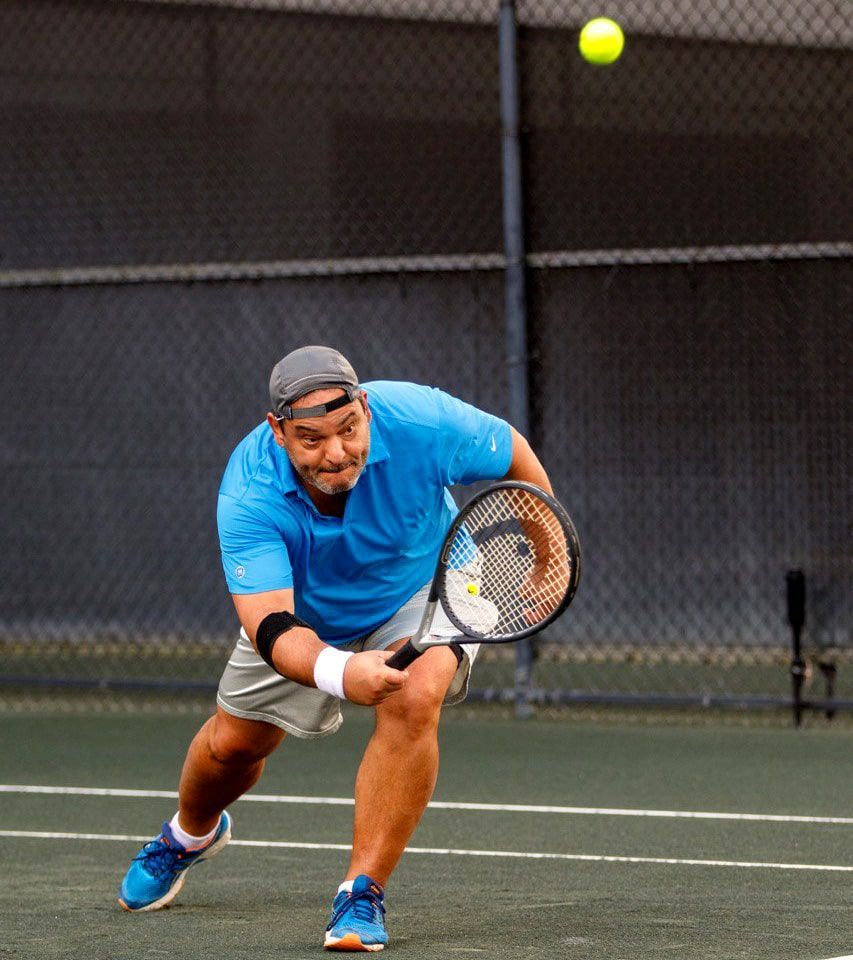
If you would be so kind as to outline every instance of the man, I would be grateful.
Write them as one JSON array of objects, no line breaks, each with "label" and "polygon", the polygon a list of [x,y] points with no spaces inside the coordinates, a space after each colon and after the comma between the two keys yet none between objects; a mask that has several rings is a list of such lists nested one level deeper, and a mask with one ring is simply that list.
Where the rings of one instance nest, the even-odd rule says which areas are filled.
[{"label": "man", "polygon": [[[267,758],[288,734],[309,739],[334,733],[341,724],[340,699],[374,707],[377,721],[356,778],[354,832],[350,864],[334,901],[324,944],[327,949],[377,951],[386,945],[383,890],[431,798],[438,771],[437,729],[441,706],[464,698],[477,645],[434,646],[403,672],[387,667],[386,660],[417,630],[441,542],[456,509],[447,487],[500,477],[531,482],[550,490],[547,476],[525,439],[506,423],[436,389],[386,380],[361,386],[349,361],[330,347],[308,346],[291,352],[274,367],[270,383],[271,413],[234,449],[219,494],[218,523],[224,571],[243,630],[219,684],[216,714],[205,723],[189,747],[180,782],[178,813],[133,861],[121,887],[120,902],[129,911],[155,910],[167,905],[181,889],[189,867],[218,853],[230,839],[231,819],[225,808],[257,782]],[[444,637],[458,633],[439,610],[431,629]]]}]

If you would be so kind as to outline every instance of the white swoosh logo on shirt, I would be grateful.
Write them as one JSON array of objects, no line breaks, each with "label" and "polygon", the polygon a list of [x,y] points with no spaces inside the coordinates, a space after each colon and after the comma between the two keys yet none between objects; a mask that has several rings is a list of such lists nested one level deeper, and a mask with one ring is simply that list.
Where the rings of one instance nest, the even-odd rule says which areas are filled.
[{"label": "white swoosh logo on shirt", "polygon": [[491,438],[491,451],[495,453],[497,449],[494,435],[492,435]]}]

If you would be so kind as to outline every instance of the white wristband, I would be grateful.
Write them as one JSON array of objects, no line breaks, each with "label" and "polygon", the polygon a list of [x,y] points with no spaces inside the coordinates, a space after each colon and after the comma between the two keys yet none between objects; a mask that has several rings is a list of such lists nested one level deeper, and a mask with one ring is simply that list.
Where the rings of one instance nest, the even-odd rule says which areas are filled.
[{"label": "white wristband", "polygon": [[341,651],[330,646],[321,651],[315,662],[314,671],[314,681],[317,688],[340,699],[345,699],[343,680],[345,667],[349,658],[353,656],[353,652]]}]

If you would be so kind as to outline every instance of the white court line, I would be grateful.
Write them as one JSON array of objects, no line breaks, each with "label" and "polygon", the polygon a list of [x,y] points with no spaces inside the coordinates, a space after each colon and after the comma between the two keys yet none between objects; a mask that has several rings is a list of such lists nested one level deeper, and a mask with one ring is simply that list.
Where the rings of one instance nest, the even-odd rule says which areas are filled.
[{"label": "white court line", "polygon": [[[833,872],[853,872],[853,866],[739,861],[687,859],[539,852],[408,847],[406,853],[471,857],[646,864],[702,866]],[[30,831],[0,830],[0,837],[14,838],[123,841],[146,842],[150,836]],[[231,840],[231,845],[262,848],[347,851],[351,849],[351,844],[340,844],[255,840]]]},{"label": "white court line", "polygon": [[[658,810],[564,806],[431,801],[429,807],[433,809],[497,812],[586,815],[736,821],[853,825],[853,817],[837,817]],[[0,785],[0,793],[177,799],[177,791],[108,788],[20,785]],[[354,806],[353,798],[250,794],[242,797],[241,802],[275,803],[286,804]]]}]

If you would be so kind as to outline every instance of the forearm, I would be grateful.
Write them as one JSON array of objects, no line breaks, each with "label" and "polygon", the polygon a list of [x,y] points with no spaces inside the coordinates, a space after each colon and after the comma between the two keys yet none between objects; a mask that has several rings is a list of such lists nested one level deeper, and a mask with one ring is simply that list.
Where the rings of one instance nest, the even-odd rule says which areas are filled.
[{"label": "forearm", "polygon": [[[553,490],[545,470],[525,438],[512,427],[513,451],[510,469],[503,479],[531,483],[552,494]],[[520,522],[525,534],[535,546],[537,562],[545,565],[551,557],[554,544],[560,542],[560,531],[552,525],[553,519],[549,518],[543,522],[542,517],[519,517]]]},{"label": "forearm", "polygon": [[238,617],[255,650],[280,674],[304,686],[315,687],[335,696],[366,705],[376,705],[400,688],[407,678],[406,672],[384,666],[391,653],[383,651],[364,651],[357,653],[339,650],[323,642],[314,629],[294,616],[294,599],[292,587],[258,594],[232,594]]},{"label": "forearm", "polygon": [[509,469],[503,479],[532,483],[548,492],[554,493],[547,474],[544,468],[524,436],[511,427],[512,437],[512,457]]},{"label": "forearm", "polygon": [[286,613],[273,613],[259,625],[255,644],[258,654],[277,672],[288,679],[306,686],[312,686],[340,699],[346,699],[345,673],[350,660],[355,656],[354,652],[338,650],[321,642],[314,630],[309,625]]},{"label": "forearm", "polygon": [[314,670],[317,658],[322,651],[329,648],[311,628],[295,627],[282,634],[274,644],[272,650],[272,658],[275,669],[285,677],[306,686],[315,686]]},{"label": "forearm", "polygon": [[[268,628],[262,620],[252,641],[257,652],[281,675],[305,686],[314,687],[336,697],[365,705],[376,705],[401,687],[409,674],[386,666],[385,660],[392,655],[390,651],[363,651],[359,653],[338,649],[324,643],[312,628],[298,623],[283,629],[277,635],[278,623],[274,621]],[[277,619],[282,615],[274,612],[271,617]]]},{"label": "forearm", "polygon": [[315,686],[314,669],[318,655],[327,647],[312,627],[299,621],[293,616],[294,600],[292,588],[283,589],[259,594],[231,594],[236,611],[247,636],[259,655],[271,654],[273,668],[286,677],[306,686]]}]

